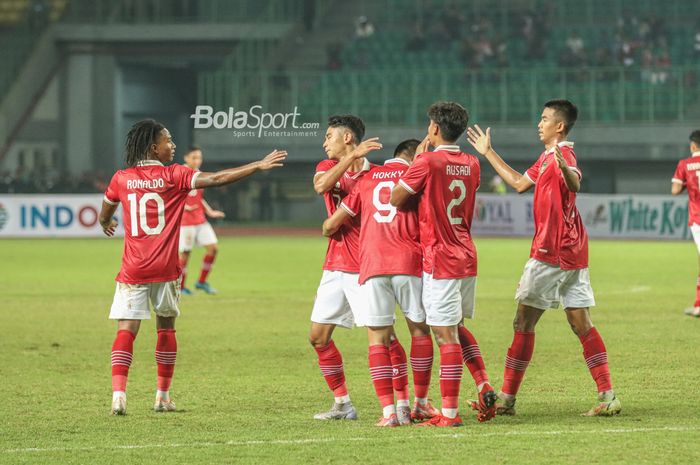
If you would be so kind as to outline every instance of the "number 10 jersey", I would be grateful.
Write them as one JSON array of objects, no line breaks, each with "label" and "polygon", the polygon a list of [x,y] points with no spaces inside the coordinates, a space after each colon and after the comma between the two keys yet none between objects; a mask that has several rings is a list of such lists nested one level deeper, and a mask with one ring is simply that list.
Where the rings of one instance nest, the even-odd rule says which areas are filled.
[{"label": "number 10 jersey", "polygon": [[129,284],[139,284],[155,282],[165,282],[177,279],[181,273],[178,257],[179,230],[185,202],[189,191],[195,188],[195,181],[199,173],[185,166],[173,164],[166,167],[156,160],[141,161],[138,166],[118,171],[113,175],[103,200],[111,205],[122,204],[125,235],[121,269],[116,277],[116,281]]},{"label": "number 10 jersey", "polygon": [[474,209],[476,192],[480,184],[480,168],[478,160],[474,155],[461,152],[457,145],[440,145],[432,152],[427,152],[417,155],[412,165],[399,181],[400,185],[412,194],[419,196],[418,210],[420,229],[420,240],[423,253],[423,271],[432,275],[433,279],[458,279],[477,275],[477,256],[470,232]]}]

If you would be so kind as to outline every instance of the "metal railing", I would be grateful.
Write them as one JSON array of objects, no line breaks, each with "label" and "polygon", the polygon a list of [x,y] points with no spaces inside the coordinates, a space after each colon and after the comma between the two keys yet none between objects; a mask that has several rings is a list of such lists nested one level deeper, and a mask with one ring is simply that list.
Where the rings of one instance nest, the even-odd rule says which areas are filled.
[{"label": "metal railing", "polygon": [[538,121],[542,104],[552,98],[569,98],[580,108],[580,121],[606,123],[678,121],[686,120],[695,106],[700,107],[700,65],[663,68],[629,68],[621,67],[501,69],[466,71],[432,69],[428,70],[345,72],[272,72],[242,73],[229,70],[200,73],[198,83],[198,104],[211,106],[224,111],[231,107],[245,110],[254,105],[261,105],[266,111],[289,112],[296,106],[304,121],[324,121],[329,114],[347,112],[359,115],[369,122],[391,125],[412,125],[424,122],[427,107],[436,100],[455,100],[465,105],[474,119],[497,122],[532,123]]}]

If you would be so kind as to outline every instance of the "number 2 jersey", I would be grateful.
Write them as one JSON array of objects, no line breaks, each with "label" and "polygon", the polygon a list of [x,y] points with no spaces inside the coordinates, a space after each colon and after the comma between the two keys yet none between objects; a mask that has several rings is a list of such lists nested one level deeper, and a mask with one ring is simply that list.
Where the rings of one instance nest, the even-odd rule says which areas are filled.
[{"label": "number 2 jersey", "polygon": [[[329,240],[325,261],[322,270],[339,271],[350,273],[359,273],[360,235],[360,218],[358,217],[343,225]],[[373,166],[365,158],[363,169],[357,173],[347,171],[330,191],[323,193],[325,206],[329,217],[333,214],[344,197],[348,195],[358,181]],[[314,177],[318,176],[334,167],[338,162],[334,160],[327,159],[318,163]]]},{"label": "number 2 jersey", "polygon": [[385,165],[373,168],[360,179],[350,194],[342,200],[340,207],[354,218],[361,217],[360,246],[360,272],[359,281],[361,285],[369,278],[381,275],[411,275],[420,277],[422,269],[422,255],[419,240],[418,214],[413,201],[408,208],[397,209],[390,204],[391,190],[409,167],[408,161],[398,158],[386,160]]},{"label": "number 2 jersey", "polygon": [[471,225],[473,216],[476,192],[480,184],[480,168],[478,160],[474,155],[461,152],[458,145],[440,145],[432,152],[427,152],[417,155],[412,165],[400,179],[398,183],[412,194],[419,195],[418,211],[420,230],[420,239],[423,255],[423,271],[432,275],[434,279],[459,279],[477,275],[477,253],[471,237]]},{"label": "number 2 jersey", "polygon": [[125,235],[121,269],[116,277],[116,281],[129,284],[138,284],[154,282],[165,282],[177,279],[181,273],[178,257],[179,230],[185,202],[189,192],[193,189],[199,172],[178,164],[166,166],[155,160],[146,160],[133,167],[118,171],[113,175],[103,200],[112,206],[121,203],[123,211],[123,220]]}]

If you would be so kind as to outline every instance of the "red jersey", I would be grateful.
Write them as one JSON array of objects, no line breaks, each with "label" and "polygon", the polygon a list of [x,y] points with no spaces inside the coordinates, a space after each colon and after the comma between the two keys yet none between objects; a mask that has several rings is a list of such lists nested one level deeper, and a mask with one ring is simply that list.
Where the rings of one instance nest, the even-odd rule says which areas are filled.
[{"label": "red jersey", "polygon": [[193,188],[199,172],[178,164],[164,166],[158,161],[149,160],[140,162],[138,166],[118,171],[113,176],[104,197],[105,202],[113,205],[122,203],[125,235],[121,269],[116,278],[118,282],[136,284],[171,281],[177,279],[181,273],[178,257],[179,230],[186,197]]},{"label": "red jersey", "polygon": [[477,157],[460,151],[459,146],[453,145],[440,145],[432,152],[427,152],[419,155],[398,182],[412,194],[420,194],[418,209],[420,232],[420,239],[423,255],[423,271],[432,275],[436,279],[457,279],[477,275],[477,255],[470,231],[474,210],[475,194],[480,184],[480,167]]},{"label": "red jersey", "polygon": [[689,226],[696,224],[700,224],[700,152],[694,152],[692,157],[679,161],[672,181],[682,184],[687,190],[689,200],[688,205],[688,222]]},{"label": "red jersey", "polygon": [[419,239],[418,215],[416,208],[398,210],[390,204],[391,192],[396,183],[409,167],[409,163],[402,159],[396,158],[385,162],[384,166],[375,167],[362,177],[350,194],[343,199],[340,206],[353,217],[361,216],[360,247],[360,272],[359,281],[361,285],[369,278],[380,275],[411,275],[420,277],[422,268],[422,255]]},{"label": "red jersey", "polygon": [[[575,205],[576,193],[569,190],[555,158],[554,148],[544,151],[535,163],[524,173],[535,185],[533,204],[535,229],[531,250],[530,257],[543,262],[558,266],[563,270],[579,269],[588,267],[588,237],[581,217]],[[559,146],[567,164],[581,179],[582,175],[577,164],[572,142],[560,142]]]},{"label": "red jersey", "polygon": [[[359,273],[359,258],[360,218],[354,218],[351,222],[344,224],[334,235],[330,237],[323,269],[331,271],[341,271],[351,273]],[[344,197],[348,195],[358,181],[372,166],[365,158],[363,169],[359,173],[346,172],[331,190],[323,194],[327,212],[329,217],[333,214]],[[335,166],[339,162],[328,159],[320,162],[316,168],[315,176],[325,172]]]},{"label": "red jersey", "polygon": [[203,205],[203,189],[193,189],[188,194],[185,201],[184,213],[183,213],[181,225],[184,226],[198,225],[207,222]]}]

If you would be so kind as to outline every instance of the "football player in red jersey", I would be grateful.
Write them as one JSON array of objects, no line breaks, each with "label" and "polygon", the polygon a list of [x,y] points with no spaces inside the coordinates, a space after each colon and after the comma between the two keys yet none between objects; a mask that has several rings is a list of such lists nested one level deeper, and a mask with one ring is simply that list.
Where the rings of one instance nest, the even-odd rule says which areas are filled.
[{"label": "football player in red jersey", "polygon": [[[218,251],[218,239],[211,225],[207,220],[207,217],[216,218],[224,218],[226,213],[211,208],[204,198],[202,188],[190,191],[186,199],[180,230],[179,249],[180,265],[182,266],[181,291],[184,296],[193,294],[185,285],[185,281],[187,273],[187,266],[192,248],[196,245],[204,247],[205,251],[199,278],[194,287],[208,294],[216,294],[216,290],[209,285],[207,278],[211,270]],[[194,170],[199,172],[203,159],[202,149],[193,145],[184,156],[185,165]]]},{"label": "football player in red jersey", "polygon": [[[389,427],[410,424],[412,420],[420,421],[432,418],[439,412],[427,401],[433,360],[433,344],[421,299],[422,254],[419,239],[418,213],[415,207],[398,210],[389,203],[390,191],[413,160],[417,147],[424,145],[412,138],[397,145],[393,158],[386,161],[383,166],[376,166],[363,176],[349,195],[345,197],[336,212],[323,223],[323,234],[330,237],[344,224],[356,217],[361,216],[360,247],[360,288],[367,306],[367,324],[369,344],[369,362],[370,372],[383,412],[377,426]],[[396,303],[404,313],[411,337],[411,363],[413,370],[416,401],[412,412],[409,404],[407,372],[405,359],[395,368],[390,350],[396,339],[393,326]]]},{"label": "football player in red jersey", "polygon": [[420,425],[441,427],[462,426],[462,421],[458,413],[459,392],[464,364],[468,368],[477,386],[479,415],[478,421],[487,421],[494,417],[496,395],[491,386],[478,343],[471,332],[464,325],[464,319],[473,317],[475,304],[477,257],[471,234],[476,191],[480,184],[480,166],[476,156],[462,152],[456,142],[468,126],[468,111],[456,102],[437,102],[428,109],[429,122],[427,139],[435,150],[417,155],[413,163],[392,190],[390,202],[394,207],[403,207],[414,195],[418,200],[418,210],[420,229],[420,240],[423,256],[423,283],[422,298],[426,314],[426,323],[431,326],[440,350],[440,385],[442,401],[441,414]]},{"label": "football player in red jersey", "polygon": [[497,414],[514,415],[516,395],[534,351],[535,327],[545,310],[563,305],[570,326],[582,343],[584,359],[597,386],[599,400],[584,416],[608,416],[620,414],[621,405],[613,390],[606,349],[602,338],[591,321],[589,308],[595,304],[588,268],[588,237],[580,215],[575,204],[576,194],[580,189],[581,171],[578,167],[572,143],[566,139],[577,119],[579,109],[568,100],[552,100],[545,103],[538,126],[539,137],[545,149],[534,164],[523,174],[512,169],[492,148],[489,127],[484,133],[478,125],[468,129],[468,140],[489,162],[503,180],[520,193],[535,187],[533,206],[535,230],[529,259],[525,266],[515,297],[518,303],[514,324],[514,338],[506,356],[504,380],[499,397],[501,404],[497,409]]},{"label": "football player in red jersey", "polygon": [[117,334],[112,349],[112,382],[113,390],[112,413],[116,415],[126,415],[126,387],[129,368],[133,357],[133,344],[142,320],[150,319],[149,300],[155,312],[158,335],[155,354],[158,368],[156,401],[153,408],[160,412],[176,410],[169,393],[177,351],[175,332],[175,319],[179,314],[178,306],[181,270],[178,259],[178,244],[180,224],[186,197],[191,190],[219,186],[235,182],[256,172],[282,166],[287,152],[275,150],[261,160],[239,167],[212,173],[201,173],[179,164],[163,165],[173,160],[176,147],[168,130],[161,124],[153,120],[143,120],[133,125],[126,138],[126,168],[115,173],[105,193],[99,220],[106,236],[113,236],[117,224],[113,217],[118,205],[122,204],[125,235],[121,269],[116,278],[117,284],[109,318],[118,320]]},{"label": "football player in red jersey", "polygon": [[[700,130],[696,130],[691,133],[690,138],[690,149],[691,157],[680,160],[678,164],[672,180],[671,191],[672,195],[678,195],[687,189],[688,197],[688,224],[698,251],[698,259],[700,268]],[[689,316],[700,317],[700,271],[696,283],[696,298],[693,306],[686,309],[685,314]]]}]

